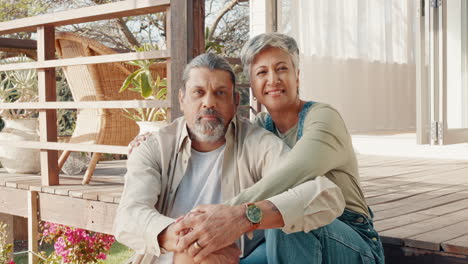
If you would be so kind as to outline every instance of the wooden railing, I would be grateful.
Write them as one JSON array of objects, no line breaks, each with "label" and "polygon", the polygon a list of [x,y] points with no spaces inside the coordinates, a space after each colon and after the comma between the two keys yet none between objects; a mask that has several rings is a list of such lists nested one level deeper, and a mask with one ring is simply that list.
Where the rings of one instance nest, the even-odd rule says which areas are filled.
[{"label": "wooden railing", "polygon": [[[56,109],[103,108],[148,108],[165,107],[169,108],[169,119],[172,120],[180,115],[177,93],[182,84],[181,75],[183,68],[189,60],[204,50],[204,4],[203,0],[129,0],[119,2],[77,9],[0,23],[0,35],[29,31],[37,31],[37,62],[0,65],[0,71],[7,71],[27,69],[38,69],[38,79],[39,102],[25,103],[6,103],[0,104],[0,109],[39,109],[40,141],[24,141],[20,142],[0,141],[0,145],[23,148],[41,149],[41,169],[42,185],[59,185],[58,150],[64,150],[126,154],[128,148],[120,146],[57,143]],[[157,101],[153,100],[125,101],[56,102],[55,67],[59,67],[140,60],[144,59],[165,59],[167,64],[168,96],[167,100]],[[119,54],[63,59],[55,59],[55,27],[60,26],[146,14],[157,12],[167,12],[166,50],[143,52],[132,52]]]}]

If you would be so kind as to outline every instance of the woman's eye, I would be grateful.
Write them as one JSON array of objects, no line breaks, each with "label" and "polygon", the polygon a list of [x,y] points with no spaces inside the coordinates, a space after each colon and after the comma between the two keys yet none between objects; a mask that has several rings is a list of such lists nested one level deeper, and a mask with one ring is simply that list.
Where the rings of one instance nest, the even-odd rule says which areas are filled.
[{"label": "woman's eye", "polygon": [[258,71],[256,75],[258,75],[256,76],[262,75],[266,73],[266,71],[259,71],[259,73]]},{"label": "woman's eye", "polygon": [[278,70],[281,71],[289,69],[285,66],[281,66],[283,67],[279,67]]}]

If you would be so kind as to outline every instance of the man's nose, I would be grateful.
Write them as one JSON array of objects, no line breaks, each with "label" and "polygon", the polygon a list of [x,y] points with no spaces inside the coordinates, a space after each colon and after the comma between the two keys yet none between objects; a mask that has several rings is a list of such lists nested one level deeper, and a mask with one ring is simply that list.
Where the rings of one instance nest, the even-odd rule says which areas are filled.
[{"label": "man's nose", "polygon": [[213,94],[211,93],[207,93],[204,98],[203,103],[203,107],[206,108],[213,108],[215,106],[216,102],[216,100]]}]

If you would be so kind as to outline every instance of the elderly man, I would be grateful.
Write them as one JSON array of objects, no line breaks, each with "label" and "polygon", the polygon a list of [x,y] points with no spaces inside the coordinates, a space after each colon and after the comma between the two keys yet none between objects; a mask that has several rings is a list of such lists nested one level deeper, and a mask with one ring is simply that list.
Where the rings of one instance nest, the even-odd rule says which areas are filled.
[{"label": "elderly man", "polygon": [[[204,212],[203,207],[198,207],[198,211],[190,213],[192,209],[201,204],[219,204],[237,195],[244,189],[253,185],[263,177],[268,177],[268,170],[281,160],[289,149],[279,138],[259,127],[251,125],[248,121],[235,116],[239,96],[235,92],[235,75],[226,60],[214,54],[202,54],[194,59],[186,66],[183,76],[184,86],[179,93],[180,106],[184,116],[157,132],[153,133],[130,155],[127,165],[128,170],[125,176],[125,184],[113,230],[117,240],[134,249],[141,256],[133,263],[188,263],[192,261],[204,263],[239,263],[239,249],[233,242],[257,229],[281,228],[286,232],[313,230],[330,223],[343,212],[344,202],[340,189],[325,177],[318,177],[314,180],[300,184],[291,191],[282,193],[269,199],[251,204],[232,206],[218,206],[215,212]],[[220,223],[210,227],[215,233],[211,240],[188,241],[186,237],[198,230],[177,226],[176,219],[206,213],[207,222]],[[241,244],[242,249],[251,248],[254,240],[245,239]]]}]

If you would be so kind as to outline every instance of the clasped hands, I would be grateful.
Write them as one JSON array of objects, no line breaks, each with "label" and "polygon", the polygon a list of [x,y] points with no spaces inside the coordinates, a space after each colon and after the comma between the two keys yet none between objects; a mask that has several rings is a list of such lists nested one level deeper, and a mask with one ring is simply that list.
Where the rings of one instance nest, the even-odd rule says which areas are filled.
[{"label": "clasped hands", "polygon": [[232,206],[217,204],[219,205],[201,205],[196,207],[189,213],[179,218],[165,230],[165,235],[170,237],[169,240],[173,241],[171,248],[165,248],[171,251],[177,252],[174,258],[174,263],[189,263],[189,261],[196,263],[238,263],[241,252],[234,243],[240,236],[250,229],[251,223],[245,218],[245,210],[243,206]]}]

